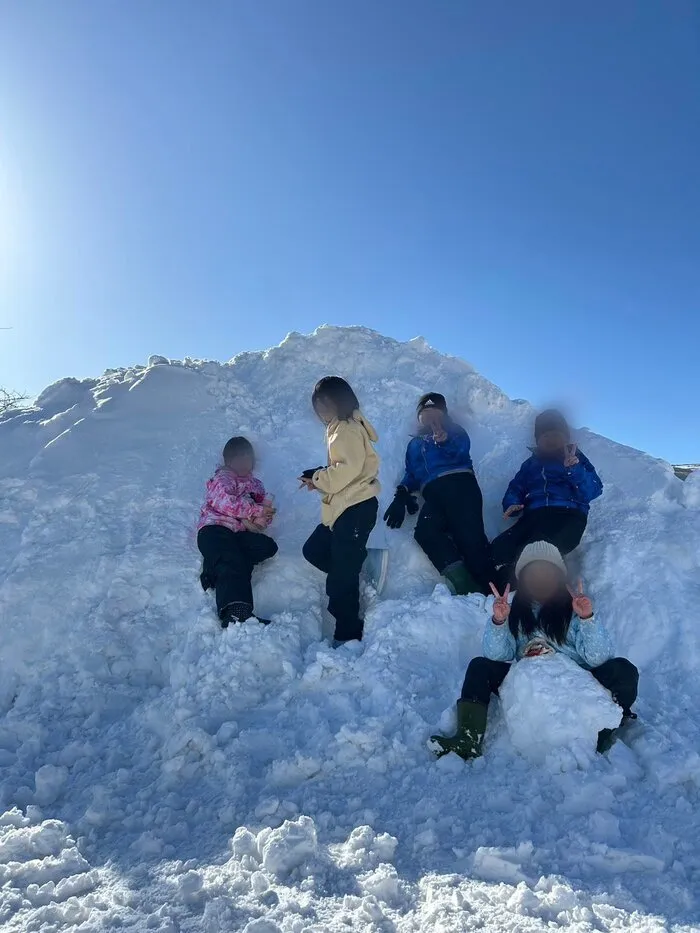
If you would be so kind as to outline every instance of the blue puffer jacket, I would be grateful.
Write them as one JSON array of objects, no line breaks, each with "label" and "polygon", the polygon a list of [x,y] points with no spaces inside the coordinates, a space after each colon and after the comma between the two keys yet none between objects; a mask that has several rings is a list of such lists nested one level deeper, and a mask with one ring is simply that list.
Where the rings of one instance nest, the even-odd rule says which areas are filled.
[{"label": "blue puffer jacket", "polygon": [[522,464],[518,472],[509,485],[503,500],[503,511],[514,505],[524,505],[526,511],[544,507],[562,507],[576,509],[587,515],[589,508],[589,503],[602,494],[602,483],[590,461],[581,452],[577,450],[578,465],[566,468],[562,461],[540,458],[536,452]]},{"label": "blue puffer jacket", "polygon": [[470,454],[470,437],[460,425],[449,421],[445,426],[448,437],[443,443],[437,444],[430,433],[413,438],[409,443],[406,454],[406,472],[401,482],[411,493],[421,489],[432,481],[447,474],[474,470]]}]

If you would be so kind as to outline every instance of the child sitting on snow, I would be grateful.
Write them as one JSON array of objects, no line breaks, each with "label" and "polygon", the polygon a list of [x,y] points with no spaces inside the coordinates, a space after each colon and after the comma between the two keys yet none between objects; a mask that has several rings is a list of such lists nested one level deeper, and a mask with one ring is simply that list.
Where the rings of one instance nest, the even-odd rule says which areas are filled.
[{"label": "child sitting on snow", "polygon": [[223,453],[224,463],[207,483],[205,504],[202,509],[198,526],[198,547],[203,556],[202,586],[206,589],[215,586],[217,608],[222,628],[226,628],[232,622],[245,621],[253,615],[252,573],[254,566],[274,556],[278,550],[277,543],[264,533],[272,521],[275,511],[261,481],[253,475],[255,456],[251,443],[245,437],[233,437],[226,443]]},{"label": "child sitting on snow", "polygon": [[449,417],[445,396],[431,391],[420,399],[417,408],[419,434],[410,441],[407,449],[405,474],[384,517],[390,528],[401,528],[407,509],[411,515],[419,509],[412,493],[420,490],[425,500],[416,524],[414,535],[416,541],[456,595],[465,595],[472,592],[488,593],[488,585],[493,576],[488,541],[484,532],[482,495],[474,472],[470,451],[470,438],[464,428]]},{"label": "child sitting on snow", "polygon": [[378,480],[379,459],[373,445],[379,439],[374,429],[361,413],[358,399],[349,384],[340,377],[331,376],[320,379],[312,394],[312,405],[318,417],[326,426],[328,466],[304,471],[298,480],[309,490],[317,490],[322,493],[321,522],[304,544],[303,553],[306,560],[327,575],[326,586],[329,613],[335,618],[335,642],[339,643],[362,638],[364,622],[360,617],[359,594],[359,576],[367,554],[366,544],[376,521],[380,488]]},{"label": "child sitting on snow", "polygon": [[496,538],[491,545],[491,554],[495,566],[500,568],[497,578],[502,588],[512,581],[513,568],[522,549],[531,542],[544,540],[553,544],[565,556],[578,546],[586,528],[590,502],[602,494],[602,483],[591,463],[570,439],[570,428],[563,415],[551,409],[538,415],[535,421],[535,447],[530,458],[524,462],[509,485],[503,500],[504,520],[519,515],[517,523]]},{"label": "child sitting on snow", "polygon": [[[551,650],[564,653],[592,675],[600,684],[611,692],[613,699],[622,708],[621,719],[636,718],[631,709],[637,697],[638,670],[628,659],[615,657],[611,638],[603,622],[595,616],[591,600],[584,595],[581,583],[576,594],[566,586],[566,570],[562,556],[549,542],[540,541],[528,545],[523,551],[516,566],[518,588],[511,606],[508,599],[510,588],[508,584],[502,597],[492,585],[495,597],[491,622],[487,623],[483,641],[484,657],[476,657],[469,663],[457,708],[458,729],[453,737],[431,736],[440,748],[438,756],[452,752],[467,760],[480,756],[491,693],[497,694],[513,662]],[[614,730],[606,729],[599,733],[598,752],[608,751],[614,740]]]}]

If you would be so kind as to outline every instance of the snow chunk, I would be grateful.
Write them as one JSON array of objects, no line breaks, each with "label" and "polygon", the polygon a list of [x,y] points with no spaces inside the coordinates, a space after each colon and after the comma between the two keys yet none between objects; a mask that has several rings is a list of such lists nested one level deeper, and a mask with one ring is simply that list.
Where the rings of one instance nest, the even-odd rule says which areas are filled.
[{"label": "snow chunk", "polygon": [[239,827],[236,831],[231,841],[231,849],[233,858],[240,861],[247,855],[259,862],[260,856],[256,836],[245,827]]},{"label": "snow chunk", "polygon": [[363,826],[353,829],[345,843],[329,846],[329,852],[339,867],[360,870],[366,870],[392,860],[398,843],[397,839],[386,833],[376,834],[370,826]]},{"label": "snow chunk", "polygon": [[565,770],[586,764],[594,757],[598,733],[602,728],[617,728],[621,719],[621,711],[608,692],[586,671],[560,652],[547,655],[524,659],[512,666],[500,690],[500,697],[504,718],[512,744],[526,758],[536,764],[547,764]]},{"label": "snow chunk", "polygon": [[68,768],[61,766],[55,766],[50,764],[46,764],[39,768],[35,775],[35,802],[41,806],[46,806],[52,803],[57,799],[63,788],[68,778]]},{"label": "snow chunk", "polygon": [[360,888],[365,894],[373,896],[379,901],[398,908],[407,898],[395,868],[391,865],[381,864],[378,868],[359,877],[358,881]]},{"label": "snow chunk", "polygon": [[202,875],[198,872],[194,870],[189,870],[178,879],[177,884],[179,897],[185,903],[198,903],[200,899],[203,882]]},{"label": "snow chunk", "polygon": [[520,844],[515,848],[480,847],[475,853],[473,859],[473,870],[475,875],[485,880],[500,882],[517,883],[526,879],[522,869],[532,858],[534,850],[533,842],[528,841]]},{"label": "snow chunk", "polygon": [[277,923],[267,919],[256,919],[251,921],[245,926],[244,933],[281,933],[281,929]]},{"label": "snow chunk", "polygon": [[263,867],[272,874],[282,879],[311,859],[316,855],[318,846],[314,821],[305,815],[294,821],[286,821],[278,828],[267,833],[263,831],[258,838],[265,837],[260,846]]}]

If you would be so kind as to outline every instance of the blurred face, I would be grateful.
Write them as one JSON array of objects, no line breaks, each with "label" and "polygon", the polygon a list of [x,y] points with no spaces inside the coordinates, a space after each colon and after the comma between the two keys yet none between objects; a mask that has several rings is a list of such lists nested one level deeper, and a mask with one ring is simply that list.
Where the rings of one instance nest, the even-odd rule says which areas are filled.
[{"label": "blurred face", "polygon": [[534,561],[526,566],[519,576],[519,585],[532,600],[541,603],[547,602],[560,592],[563,582],[561,571],[552,564],[546,561]]},{"label": "blurred face", "polygon": [[319,397],[316,401],[315,406],[315,410],[318,416],[323,423],[328,424],[337,417],[337,411],[331,400],[326,397]]},{"label": "blurred face", "polygon": [[440,410],[436,408],[427,408],[420,412],[419,417],[418,415],[419,424],[427,430],[434,432],[442,427],[444,420],[444,413]]},{"label": "blurred face", "polygon": [[537,442],[538,449],[544,453],[551,454],[564,453],[568,440],[565,434],[559,431],[547,431],[541,435]]},{"label": "blurred face", "polygon": [[252,455],[245,453],[241,453],[227,459],[226,466],[239,476],[246,476],[253,472],[254,466],[254,461]]}]

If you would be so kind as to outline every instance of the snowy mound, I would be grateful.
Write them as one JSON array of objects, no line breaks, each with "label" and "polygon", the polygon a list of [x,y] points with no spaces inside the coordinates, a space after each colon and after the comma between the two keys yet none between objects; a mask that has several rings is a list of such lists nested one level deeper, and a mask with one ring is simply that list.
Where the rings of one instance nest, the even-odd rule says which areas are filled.
[{"label": "snowy mound", "polygon": [[535,764],[567,770],[590,761],[595,754],[598,734],[601,729],[618,727],[621,717],[620,708],[613,702],[610,693],[598,684],[593,677],[565,655],[551,653],[538,657],[524,658],[521,662],[512,666],[499,692],[504,719],[513,747]]},{"label": "snowy mound", "polygon": [[685,504],[687,508],[700,509],[700,469],[692,471],[685,482],[684,491]]},{"label": "snowy mound", "polygon": [[[696,484],[675,479],[671,466],[582,430],[577,438],[607,484],[580,550],[581,572],[622,653],[641,667],[640,725],[631,737],[585,769],[566,772],[530,763],[515,751],[498,704],[493,702],[483,759],[467,767],[453,756],[434,762],[425,739],[440,725],[449,727],[467,661],[479,651],[485,615],[482,599],[451,599],[411,539],[413,521],[387,536],[392,555],[385,598],[369,605],[363,652],[333,651],[320,640],[324,581],[300,559],[300,545],[318,519],[316,500],[296,487],[296,475],[323,459],[323,433],[309,410],[309,391],[320,376],[337,371],[351,380],[379,433],[385,503],[400,476],[416,398],[427,388],[444,392],[469,428],[491,536],[503,528],[499,503],[506,484],[526,455],[533,413],[528,405],[511,401],[464,362],[438,354],[419,339],[403,345],[364,329],[322,328],[312,336],[291,335],[280,347],[220,363],[152,357],[147,366],[107,372],[101,379],[65,380],[47,389],[29,410],[0,423],[0,814],[0,925],[9,930],[108,929],[281,931],[471,929],[662,930],[665,922],[691,925],[700,915],[700,744],[695,712],[700,705],[700,630],[692,609],[700,595],[700,538]],[[258,447],[263,477],[280,510],[273,530],[281,551],[256,577],[257,609],[276,623],[265,630],[253,622],[221,633],[198,583],[194,525],[205,482],[225,440],[233,433],[246,433]]]}]

